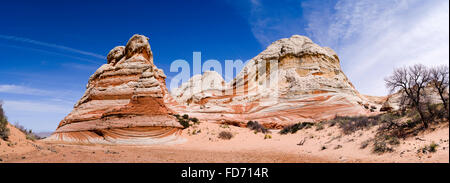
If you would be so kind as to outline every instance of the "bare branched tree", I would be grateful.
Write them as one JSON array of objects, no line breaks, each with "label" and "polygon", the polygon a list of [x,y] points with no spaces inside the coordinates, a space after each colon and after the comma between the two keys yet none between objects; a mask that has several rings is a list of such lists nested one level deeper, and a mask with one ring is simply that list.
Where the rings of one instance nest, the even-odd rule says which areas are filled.
[{"label": "bare branched tree", "polygon": [[408,101],[405,103],[409,105],[413,108],[419,113],[422,122],[425,128],[428,128],[428,118],[425,113],[423,105],[425,93],[425,88],[430,80],[430,74],[428,70],[425,66],[420,64],[417,64],[412,66],[395,69],[393,75],[385,79],[386,85],[391,93],[398,91],[402,92]]},{"label": "bare branched tree", "polygon": [[444,65],[438,67],[434,67],[430,69],[430,77],[431,81],[430,82],[435,89],[436,89],[439,94],[442,101],[448,117],[449,111],[449,100],[448,96],[449,96],[448,90],[449,84],[449,67]]}]

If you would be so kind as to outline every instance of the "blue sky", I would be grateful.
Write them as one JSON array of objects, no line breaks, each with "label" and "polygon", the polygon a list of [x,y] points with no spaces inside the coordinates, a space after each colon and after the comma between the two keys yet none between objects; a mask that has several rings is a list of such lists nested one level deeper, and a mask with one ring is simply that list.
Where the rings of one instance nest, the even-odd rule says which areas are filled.
[{"label": "blue sky", "polygon": [[430,65],[448,64],[449,56],[449,0],[357,0],[311,0],[305,1],[295,0],[267,1],[263,0],[187,1],[178,0],[158,1],[48,1],[18,1],[2,2],[0,9],[0,96],[9,119],[13,123],[17,122],[36,131],[52,131],[63,117],[70,112],[75,102],[83,95],[88,78],[100,66],[107,62],[104,58],[113,46],[124,45],[133,34],[138,33],[149,37],[156,65],[164,70],[169,78],[177,74],[169,72],[171,62],[177,59],[192,61],[192,51],[202,51],[202,61],[213,59],[221,61],[228,59],[248,60],[255,56],[273,41],[296,34],[306,35],[319,45],[333,48],[340,57],[343,70],[361,93],[373,95],[387,95],[383,79],[395,67],[417,63]]}]

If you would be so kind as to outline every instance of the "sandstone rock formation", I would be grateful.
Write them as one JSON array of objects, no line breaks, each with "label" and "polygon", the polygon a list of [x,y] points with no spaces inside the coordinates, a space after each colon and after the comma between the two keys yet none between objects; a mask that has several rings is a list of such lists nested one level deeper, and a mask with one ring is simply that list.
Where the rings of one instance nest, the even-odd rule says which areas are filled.
[{"label": "sandstone rock formation", "polygon": [[225,82],[221,75],[214,71],[205,71],[202,75],[198,74],[193,76],[188,82],[184,83],[178,88],[175,89],[171,92],[176,95],[173,96],[177,102],[182,103],[188,105],[192,103],[198,103],[201,99],[211,97],[216,93],[220,93],[225,89]]},{"label": "sandstone rock formation", "polygon": [[118,46],[111,50],[107,57],[107,64],[102,65],[90,78],[88,83],[86,92],[82,97],[75,105],[73,111],[64,118],[60,123],[54,134],[45,140],[52,141],[57,140],[74,142],[89,143],[115,143],[148,144],[166,142],[174,142],[177,138],[177,134],[182,126],[176,120],[176,118],[170,115],[174,112],[166,107],[165,100],[170,99],[165,83],[165,77],[164,72],[156,67],[153,62],[153,56],[147,37],[140,35],[134,35],[125,46]]},{"label": "sandstone rock formation", "polygon": [[340,61],[337,55],[332,49],[318,46],[305,36],[294,35],[294,36],[276,41],[269,46],[261,53],[249,61],[235,79],[229,83],[219,84],[224,81],[219,75],[212,72],[206,72],[202,76],[196,75],[187,83],[182,84],[180,88],[172,89],[172,95],[177,101],[186,106],[184,110],[178,113],[186,113],[199,119],[213,122],[234,121],[246,122],[250,120],[256,120],[264,123],[287,124],[302,121],[317,121],[331,118],[337,115],[364,115],[370,113],[369,109],[364,107],[364,105],[380,108],[382,103],[373,101],[359,93],[341,70]]}]

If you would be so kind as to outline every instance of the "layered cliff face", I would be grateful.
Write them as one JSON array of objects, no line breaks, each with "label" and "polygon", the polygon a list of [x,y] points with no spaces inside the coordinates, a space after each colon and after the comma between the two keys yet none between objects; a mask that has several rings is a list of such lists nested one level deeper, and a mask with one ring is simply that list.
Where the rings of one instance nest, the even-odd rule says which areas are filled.
[{"label": "layered cliff face", "polygon": [[126,46],[118,46],[111,50],[107,57],[107,64],[102,65],[90,78],[88,83],[86,92],[82,97],[75,105],[73,111],[62,120],[54,134],[46,139],[50,141],[56,140],[86,143],[115,143],[148,144],[166,142],[173,142],[177,139],[177,135],[180,131],[181,126],[172,115],[173,111],[166,107],[165,100],[170,99],[165,83],[165,77],[164,72],[156,67],[153,63],[153,56],[147,37],[140,35],[134,35],[128,42]]},{"label": "layered cliff face", "polygon": [[[236,78],[229,83],[209,86],[208,83],[221,83],[224,79],[208,72],[202,76],[195,76],[187,83],[182,84],[180,88],[172,90],[172,96],[187,107],[182,111],[177,111],[187,113],[200,119],[214,122],[227,121],[238,121],[245,122],[249,120],[255,120],[267,123],[287,124],[302,121],[317,121],[331,118],[337,115],[362,115],[370,113],[368,106],[375,108],[380,108],[381,104],[373,102],[358,92],[341,70],[339,58],[332,49],[318,46],[305,36],[295,35],[289,38],[279,40],[273,43],[265,50],[248,62]],[[214,76],[209,78],[206,76]]]}]

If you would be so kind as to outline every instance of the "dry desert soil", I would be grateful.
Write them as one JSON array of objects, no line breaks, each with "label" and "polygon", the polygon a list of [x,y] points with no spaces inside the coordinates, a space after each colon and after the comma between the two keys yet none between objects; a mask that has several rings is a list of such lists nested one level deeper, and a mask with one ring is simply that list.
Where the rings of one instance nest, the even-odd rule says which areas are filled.
[{"label": "dry desert soil", "polygon": [[[272,131],[269,138],[261,133],[257,133],[246,128],[210,123],[201,123],[183,130],[180,143],[174,144],[163,144],[142,146],[122,145],[93,145],[52,143],[27,140],[24,134],[10,125],[11,131],[10,141],[0,141],[0,163],[108,163],[112,162],[129,163],[156,163],[173,162],[178,163],[203,162],[214,163],[224,162],[241,163],[245,162],[256,163],[260,162],[269,163],[313,163],[336,162],[346,163],[373,162],[422,162],[431,163],[436,162],[449,163],[449,132],[448,123],[435,127],[414,137],[403,139],[394,152],[376,154],[372,152],[370,145],[362,150],[361,143],[375,135],[375,127],[365,130],[361,130],[349,135],[343,135],[337,127],[327,127],[322,130],[312,128],[299,131],[295,134],[281,135],[276,131]],[[421,148],[434,142],[439,145],[436,152],[423,154],[416,151]],[[223,131],[227,131],[233,133],[233,138],[226,140],[218,138],[218,134]]]}]

